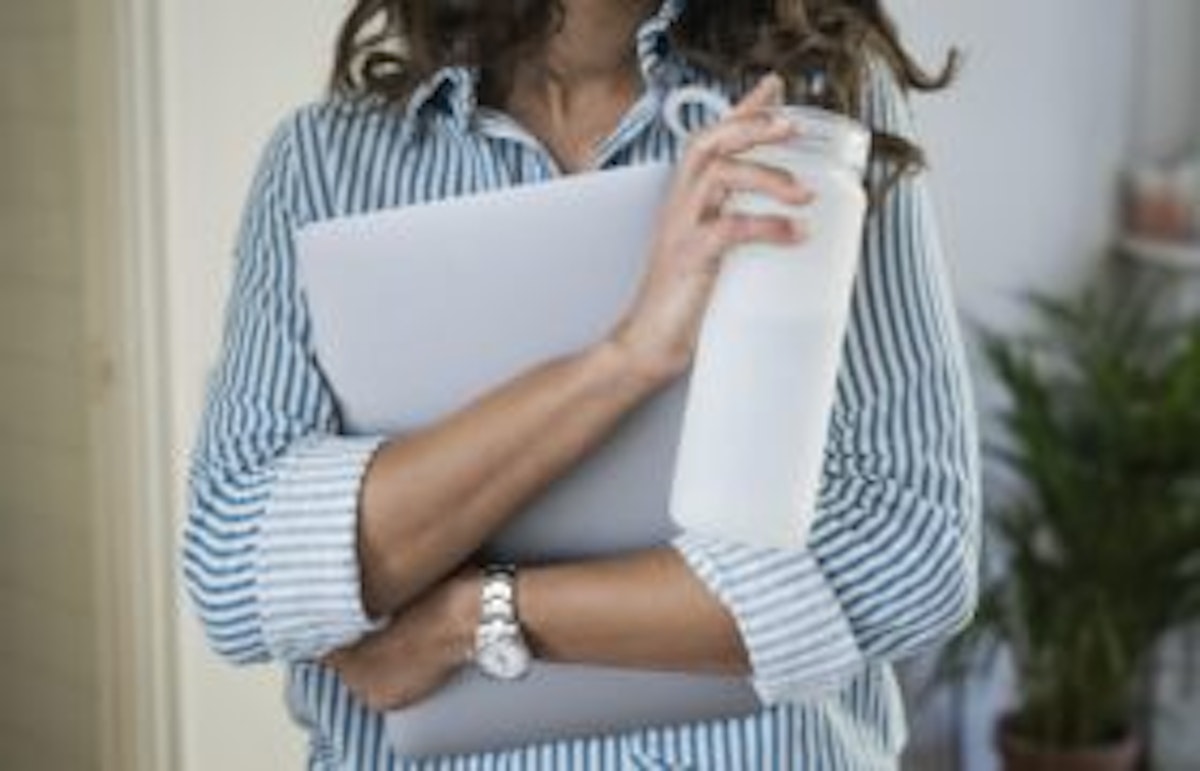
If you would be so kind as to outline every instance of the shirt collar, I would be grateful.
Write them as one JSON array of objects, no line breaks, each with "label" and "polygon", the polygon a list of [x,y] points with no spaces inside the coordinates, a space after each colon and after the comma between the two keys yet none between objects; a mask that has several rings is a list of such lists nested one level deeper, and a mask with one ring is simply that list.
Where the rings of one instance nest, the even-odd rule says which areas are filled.
[{"label": "shirt collar", "polygon": [[[405,107],[405,114],[410,124],[428,107],[439,106],[446,110],[457,125],[465,127],[474,111],[477,101],[478,67],[465,65],[448,65],[436,71],[419,84],[412,92]],[[639,67],[645,82],[652,88],[665,88],[673,82],[667,45],[667,33],[673,23],[681,15],[687,0],[662,0],[659,8],[639,25],[636,34],[636,45]]]}]

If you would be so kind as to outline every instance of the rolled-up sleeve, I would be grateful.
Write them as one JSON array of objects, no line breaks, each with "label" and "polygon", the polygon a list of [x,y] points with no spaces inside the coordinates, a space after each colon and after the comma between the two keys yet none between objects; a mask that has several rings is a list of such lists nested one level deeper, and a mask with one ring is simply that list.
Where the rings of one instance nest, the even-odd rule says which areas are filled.
[{"label": "rolled-up sleeve", "polygon": [[[754,686],[765,704],[802,699],[843,683],[869,663],[912,655],[949,637],[969,621],[976,603],[980,502],[977,424],[967,365],[927,185],[927,172],[904,176],[868,217],[827,443],[818,502],[807,547],[797,552],[751,547],[685,530],[672,544],[735,618],[750,658]],[[885,65],[874,60],[864,95],[867,123],[916,142],[917,138],[906,97]],[[870,177],[876,181],[888,170],[883,162],[873,164]]]},{"label": "rolled-up sleeve", "polygon": [[315,658],[358,637],[375,626],[362,608],[356,537],[359,491],[366,466],[383,436],[340,436],[334,400],[316,365],[309,339],[309,319],[296,281],[293,234],[311,210],[307,191],[320,182],[299,157],[299,133],[313,130],[308,108],[297,108],[276,126],[259,158],[235,243],[235,266],[218,359],[209,376],[202,420],[189,466],[187,512],[182,555],[184,583],[215,651],[237,663]]}]

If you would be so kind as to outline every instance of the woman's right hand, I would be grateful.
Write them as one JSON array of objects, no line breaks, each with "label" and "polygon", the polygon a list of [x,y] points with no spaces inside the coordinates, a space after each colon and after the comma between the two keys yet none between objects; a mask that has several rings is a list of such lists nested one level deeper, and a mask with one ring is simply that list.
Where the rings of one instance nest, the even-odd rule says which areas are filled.
[{"label": "woman's right hand", "polygon": [[786,140],[795,130],[788,120],[774,116],[770,108],[781,102],[783,81],[774,73],[765,77],[721,121],[691,136],[660,214],[646,272],[632,304],[608,338],[632,358],[640,370],[658,381],[669,381],[691,366],[704,313],[711,297],[723,255],[734,246],[748,242],[788,244],[804,239],[803,227],[793,219],[782,216],[754,216],[722,211],[722,205],[730,191],[756,192],[774,197],[787,205],[798,206],[812,201],[812,193],[785,171],[732,156],[758,145]]}]

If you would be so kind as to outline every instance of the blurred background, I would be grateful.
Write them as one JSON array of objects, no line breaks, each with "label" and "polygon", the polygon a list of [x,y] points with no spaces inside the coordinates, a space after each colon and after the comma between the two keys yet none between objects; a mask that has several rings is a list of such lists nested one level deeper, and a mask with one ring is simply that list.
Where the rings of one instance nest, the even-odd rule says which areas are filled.
[{"label": "blurred background", "polygon": [[[178,588],[176,554],[184,465],[195,427],[204,374],[215,348],[237,220],[254,162],[268,131],[286,109],[319,95],[344,2],[332,0],[0,0],[0,620],[0,769],[249,769],[302,767],[302,734],[287,720],[276,672],[231,669],[209,654]],[[1191,429],[1199,379],[1187,318],[1200,272],[1200,140],[1200,4],[1193,0],[894,0],[889,4],[903,32],[930,64],[953,44],[967,54],[962,79],[949,93],[915,100],[929,155],[945,251],[971,348],[986,441],[1009,445],[1017,470],[988,460],[988,517],[1008,523],[989,552],[988,574],[996,595],[1041,581],[1036,553],[1023,563],[1008,559],[1025,545],[1083,533],[1121,533],[1119,544],[1075,543],[1094,557],[1080,587],[1111,586],[1091,611],[1076,602],[1033,619],[990,608],[979,631],[1011,643],[1068,626],[1039,662],[938,656],[905,664],[913,736],[908,766],[919,771],[999,769],[993,738],[998,716],[1015,706],[1031,671],[1056,683],[1065,661],[1082,664],[1072,675],[1134,694],[1120,705],[1147,745],[1147,765],[1170,771],[1200,768],[1200,645],[1189,631],[1200,560],[1195,518]],[[1089,336],[1085,353],[1103,362],[1105,379],[1094,393],[1086,377],[1063,384],[1022,368],[1017,342],[1029,331],[1064,330],[1064,317]],[[1163,611],[1139,628],[1150,666],[1091,664],[1069,632],[1090,627],[1106,608],[1157,607]],[[1182,348],[1158,346],[1140,312],[1148,307],[1178,319]],[[1107,300],[1080,300],[1079,288],[1115,264],[1123,273]],[[1167,291],[1138,304],[1122,293],[1148,275],[1165,277]],[[1037,493],[1050,487],[1106,494],[1070,504]],[[1031,288],[1061,299],[1049,319],[1023,296]],[[1059,541],[1055,569],[1063,587],[1073,580]],[[1058,693],[1068,713],[1083,716],[1089,705]],[[1136,644],[1113,632],[1126,660],[1136,658]],[[1089,506],[1104,508],[1106,519],[1079,525]],[[1126,491],[1182,490],[1162,501]],[[1054,410],[1037,412],[1038,394],[1053,397]],[[1148,408],[1124,422],[1123,404]],[[1180,350],[1175,358],[1141,356]]]}]

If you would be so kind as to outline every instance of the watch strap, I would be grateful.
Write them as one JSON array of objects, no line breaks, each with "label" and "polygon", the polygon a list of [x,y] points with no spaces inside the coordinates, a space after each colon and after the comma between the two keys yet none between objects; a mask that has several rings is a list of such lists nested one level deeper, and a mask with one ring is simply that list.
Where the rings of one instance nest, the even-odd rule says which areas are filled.
[{"label": "watch strap", "polygon": [[516,604],[516,566],[509,563],[488,564],[484,569],[484,577],[481,593],[480,629],[499,620],[513,624],[518,624]]},{"label": "watch strap", "polygon": [[481,592],[481,607],[475,642],[476,648],[498,639],[508,638],[517,640],[524,646],[524,635],[517,611],[516,580],[516,566],[511,563],[493,563],[485,566]]}]

